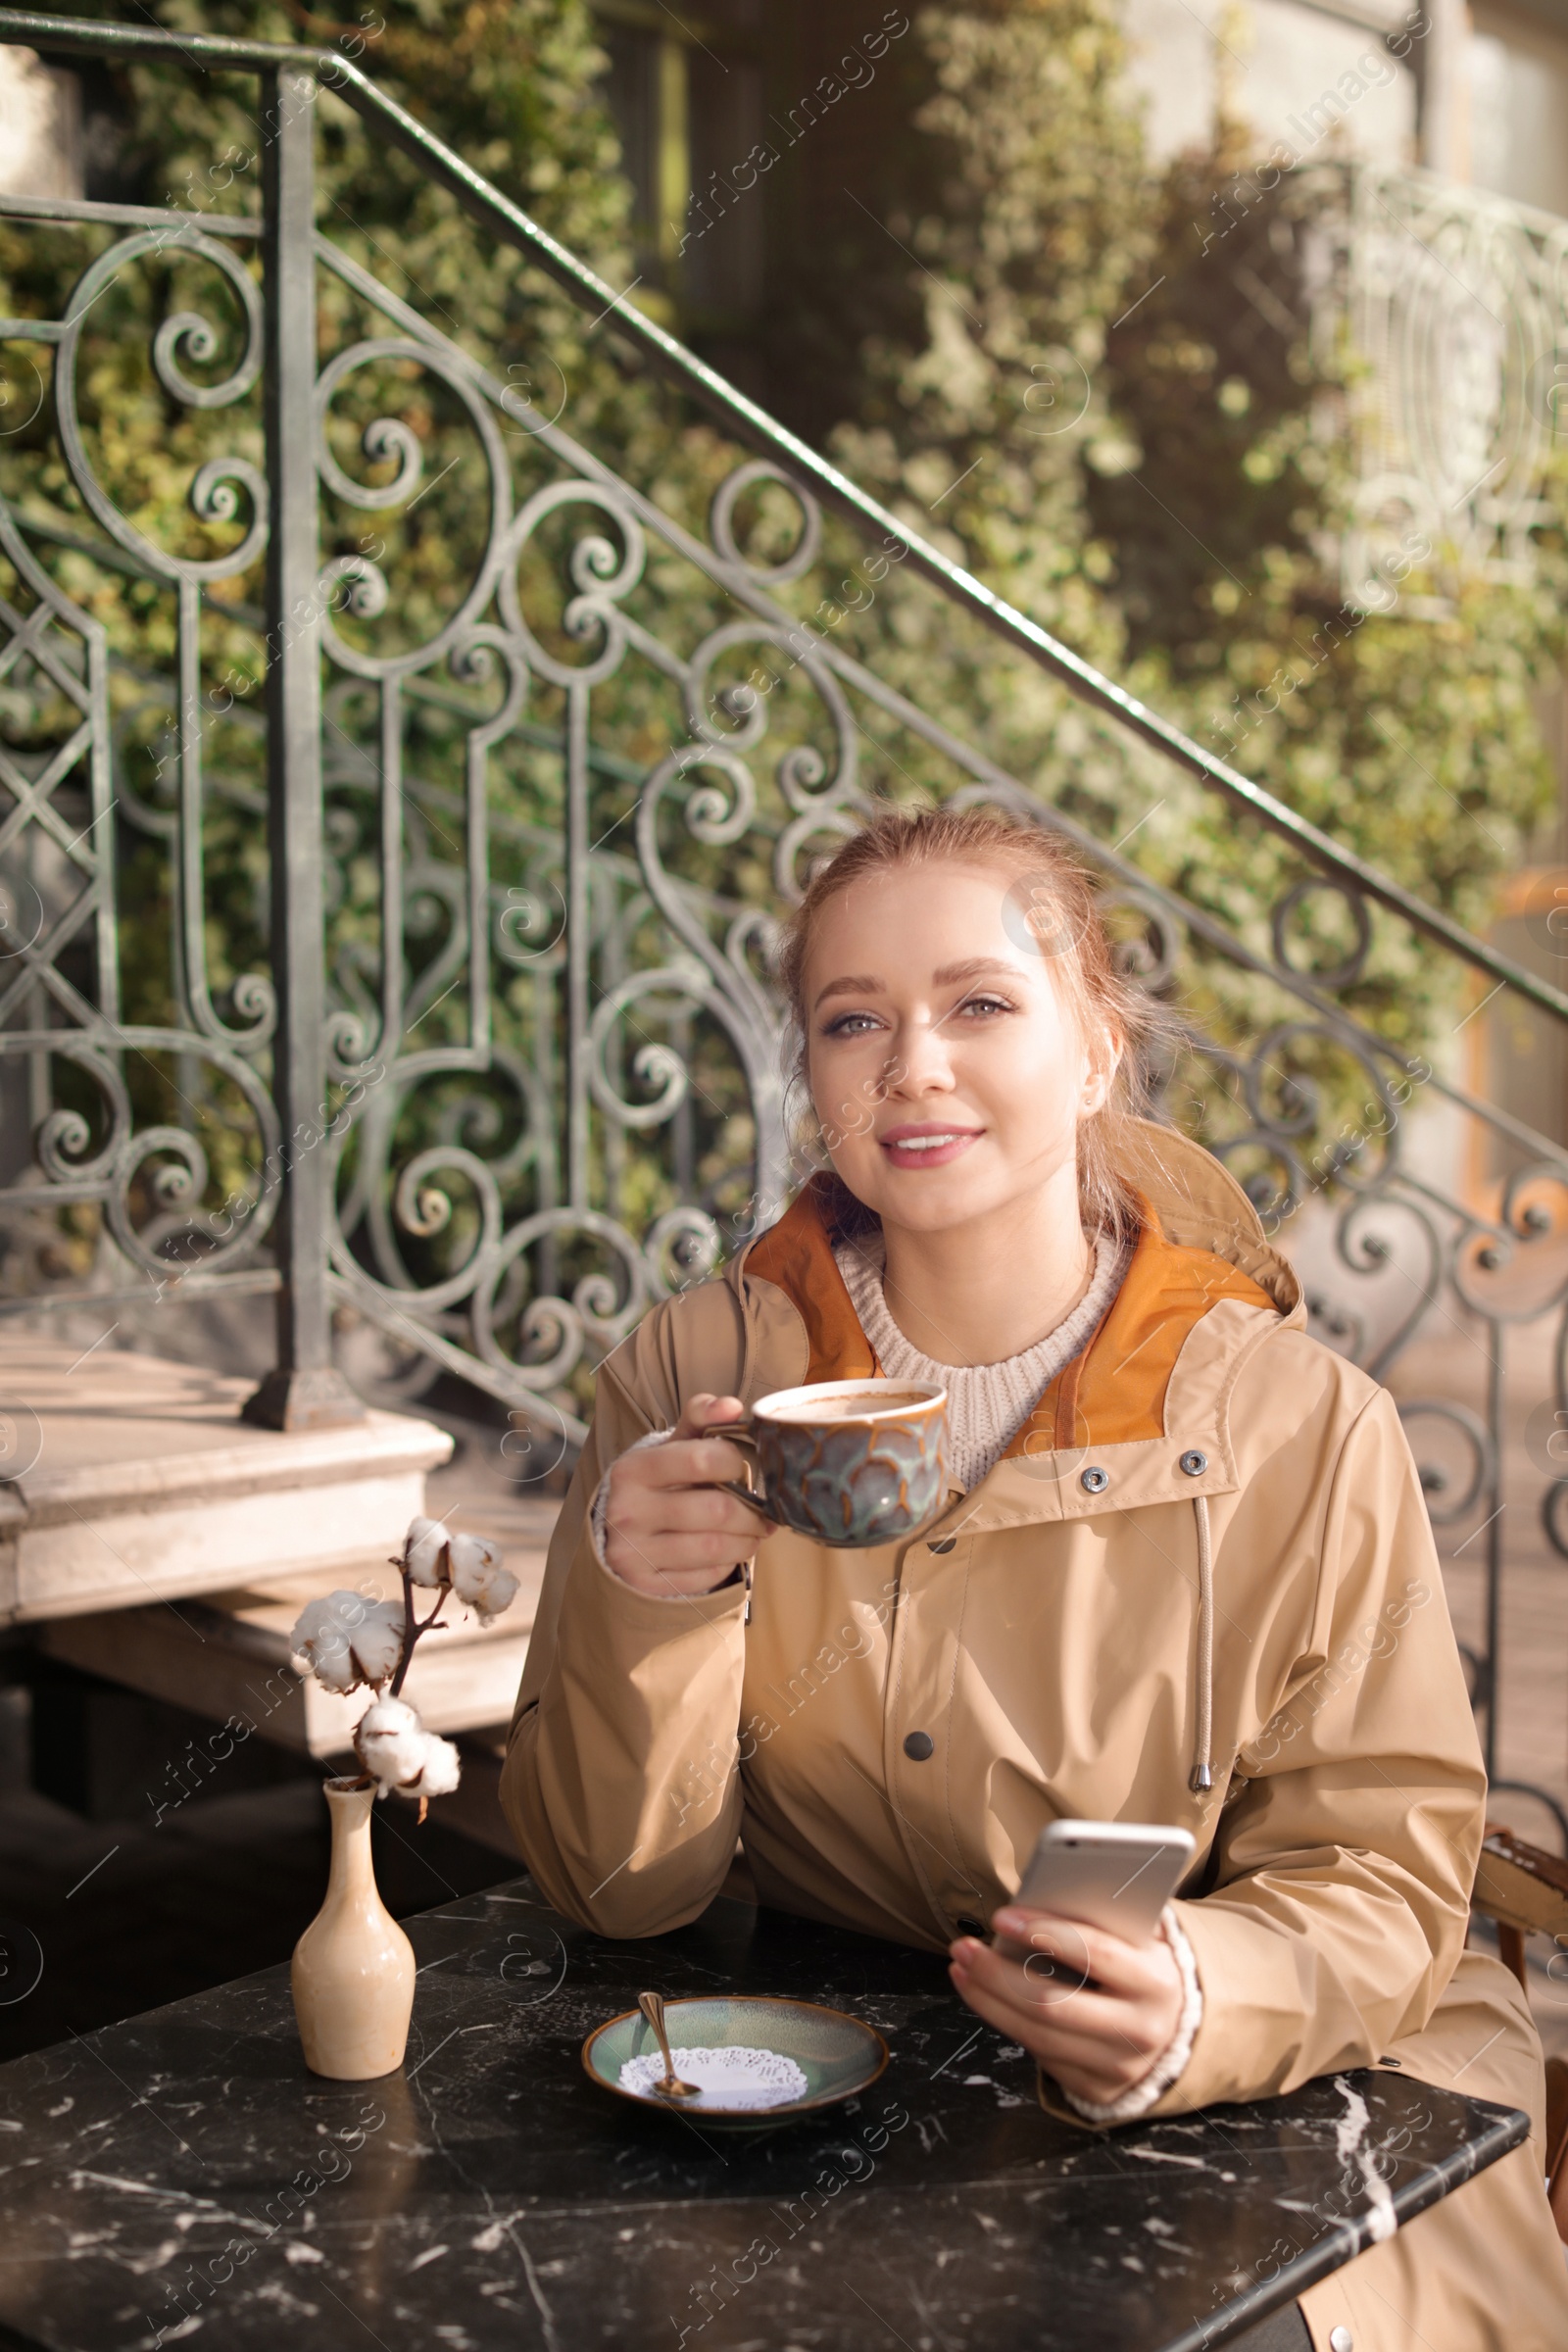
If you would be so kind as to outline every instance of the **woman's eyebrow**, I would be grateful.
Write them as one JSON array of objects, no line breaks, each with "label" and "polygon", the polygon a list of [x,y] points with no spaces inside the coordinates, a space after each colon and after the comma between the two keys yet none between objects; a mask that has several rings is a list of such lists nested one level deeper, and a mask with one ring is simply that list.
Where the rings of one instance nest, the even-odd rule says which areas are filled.
[{"label": "woman's eyebrow", "polygon": [[987,974],[1002,974],[1016,981],[1020,976],[1016,965],[1002,958],[978,957],[943,966],[933,974],[933,985],[942,986],[960,983]]},{"label": "woman's eyebrow", "polygon": [[[1017,965],[1003,958],[976,957],[943,966],[932,974],[931,985],[938,987],[958,984],[989,974],[998,974],[1017,981],[1020,976]],[[824,986],[814,1001],[813,1012],[828,999],[841,996],[872,996],[885,992],[885,982],[874,976],[859,975],[838,978]]]},{"label": "woman's eyebrow", "polygon": [[869,996],[884,993],[884,984],[880,978],[864,976],[845,976],[828,983],[819,993],[814,1002],[813,1010],[829,998],[846,995]]}]

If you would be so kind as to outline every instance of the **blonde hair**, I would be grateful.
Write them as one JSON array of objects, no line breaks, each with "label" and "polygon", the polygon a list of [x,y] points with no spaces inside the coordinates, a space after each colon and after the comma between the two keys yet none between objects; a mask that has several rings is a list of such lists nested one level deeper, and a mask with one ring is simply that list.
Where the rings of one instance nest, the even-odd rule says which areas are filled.
[{"label": "blonde hair", "polygon": [[[1132,1234],[1139,1223],[1131,1189],[1118,1171],[1117,1130],[1150,1110],[1151,1067],[1175,1029],[1170,1014],[1117,965],[1088,874],[1059,837],[978,808],[880,812],[816,870],[802,900],[783,926],[777,970],[789,1004],[792,1033],[785,1099],[809,1102],[805,970],[818,915],[829,901],[867,876],[945,861],[998,867],[1014,875],[1003,918],[1015,937],[1051,959],[1054,981],[1095,1065],[1103,1070],[1118,1044],[1120,1052],[1104,1105],[1081,1119],[1076,1137],[1080,1213],[1086,1233]],[[851,1233],[876,1221],[831,1169],[817,1174],[834,1224]],[[794,1141],[820,1151],[820,1129]]]}]

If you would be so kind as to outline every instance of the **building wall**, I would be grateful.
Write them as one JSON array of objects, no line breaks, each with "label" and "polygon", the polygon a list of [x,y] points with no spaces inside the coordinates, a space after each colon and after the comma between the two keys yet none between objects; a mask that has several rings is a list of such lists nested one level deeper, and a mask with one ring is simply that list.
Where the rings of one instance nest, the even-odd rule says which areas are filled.
[{"label": "building wall", "polygon": [[31,49],[0,46],[0,194],[77,198],[83,193],[82,126],[79,79],[74,73],[45,66]]},{"label": "building wall", "polygon": [[1134,53],[1129,79],[1144,108],[1151,156],[1155,165],[1208,141],[1221,103],[1250,125],[1259,158],[1281,144],[1298,159],[1345,153],[1392,170],[1421,163],[1542,211],[1568,218],[1568,0],[1474,0],[1472,7],[1428,0],[1416,11],[1396,0],[1124,0],[1124,21]]},{"label": "building wall", "polygon": [[1468,45],[1468,176],[1477,184],[1560,217],[1568,216],[1568,32],[1509,5],[1476,5],[1472,10],[1472,29]]},{"label": "building wall", "polygon": [[1385,35],[1397,32],[1405,11],[1397,6],[1355,23],[1300,0],[1125,0],[1124,21],[1133,52],[1129,82],[1143,104],[1151,160],[1156,165],[1209,141],[1220,103],[1251,125],[1259,157],[1284,144],[1296,159],[1344,152],[1396,169],[1415,160],[1417,94],[1412,68],[1390,54]]}]

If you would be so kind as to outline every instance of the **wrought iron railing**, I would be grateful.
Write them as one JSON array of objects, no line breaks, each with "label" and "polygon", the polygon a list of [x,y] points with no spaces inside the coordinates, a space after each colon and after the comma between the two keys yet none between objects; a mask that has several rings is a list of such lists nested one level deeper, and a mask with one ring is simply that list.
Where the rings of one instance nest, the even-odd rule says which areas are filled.
[{"label": "wrought iron railing", "polygon": [[1353,609],[1379,579],[1381,555],[1407,533],[1418,533],[1438,554],[1438,592],[1427,609],[1439,613],[1466,579],[1527,582],[1535,571],[1532,533],[1554,513],[1545,495],[1568,411],[1568,221],[1431,173],[1346,163],[1311,170],[1316,212],[1314,329],[1321,346],[1352,349],[1359,370],[1351,401],[1354,489],[1342,546],[1342,592]]},{"label": "wrought iron railing", "polygon": [[[1549,1544],[1568,1557],[1556,1442],[1568,1336],[1568,1152],[1361,1017],[1363,980],[1388,942],[1418,936],[1546,1025],[1568,1022],[1568,997],[1348,853],[1006,606],[623,301],[337,55],[11,13],[0,39],[260,75],[264,185],[257,215],[4,198],[0,216],[56,241],[60,300],[0,321],[0,339],[34,360],[53,424],[0,464],[0,1194],[20,1311],[94,1298],[278,1296],[278,1363],[252,1409],[281,1427],[357,1413],[333,1348],[376,1334],[385,1381],[411,1397],[444,1369],[564,1442],[580,1434],[587,1371],[657,1298],[699,1277],[782,1201],[791,1179],[769,928],[812,850],[851,830],[899,771],[948,796],[998,803],[1071,838],[1095,866],[1132,968],[1182,1007],[1184,1054],[1161,1077],[1307,1265],[1322,1330],[1395,1381],[1433,1329],[1461,1328],[1482,1376],[1404,1397],[1437,1523],[1483,1549],[1474,1686],[1494,1752],[1506,1511],[1522,1474],[1505,1456],[1504,1357],[1517,1326],[1557,1338],[1532,1397],[1533,1477]],[[585,446],[556,414],[315,220],[313,99],[321,80],[633,350],[740,445],[711,468],[707,527],[672,510],[612,447]],[[850,598],[918,574],[949,627],[990,631],[1078,698],[1135,760],[1223,800],[1298,860],[1280,900],[1227,925],[941,722],[857,652]],[[185,533],[149,534],[110,465],[108,354],[134,347],[190,457]],[[402,593],[410,514],[457,467],[444,507],[457,585]],[[1485,1140],[1487,1183],[1462,1183],[1410,1143],[1414,1098]],[[136,590],[144,639],[107,629],[93,588],[106,573]],[[237,632],[261,647],[265,709],[220,664]],[[1324,1102],[1364,1105],[1326,1135]]]}]

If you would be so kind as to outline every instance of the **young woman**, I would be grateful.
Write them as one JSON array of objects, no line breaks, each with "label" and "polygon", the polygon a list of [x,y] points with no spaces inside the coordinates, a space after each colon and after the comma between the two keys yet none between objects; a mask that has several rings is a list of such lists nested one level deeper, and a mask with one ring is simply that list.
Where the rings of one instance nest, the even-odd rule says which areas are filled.
[{"label": "young woman", "polygon": [[[879,817],[821,871],[789,925],[783,967],[801,1039],[801,1070],[830,1167],[718,1278],[658,1307],[601,1370],[595,1421],[557,1531],[505,1771],[504,1793],[524,1856],[550,1901],[609,1936],[654,1936],[692,1920],[721,1888],[740,1841],[762,1902],[950,1954],[954,1984],[975,2014],[1038,2058],[1046,2102],[1091,2127],[1273,2094],[1344,2068],[1388,2066],[1532,2113],[1534,2139],[1255,2330],[1255,2343],[1330,2352],[1563,2352],[1568,2284],[1543,2187],[1542,2053],[1520,1991],[1499,1963],[1463,1947],[1483,1821],[1484,1777],[1421,1491],[1393,1402],[1366,1376],[1305,1335],[1298,1285],[1232,1178],[1198,1147],[1131,1115],[1128,1079],[1149,1011],[1114,970],[1086,882],[1046,837],[976,812]],[[950,1507],[917,1542],[866,1551],[833,1551],[760,1524],[720,1483],[745,1476],[742,1450],[700,1430],[791,1384],[876,1375],[946,1382],[955,1447]],[[1195,1866],[1155,1938],[1138,1945],[1013,1906],[1039,1830],[1058,1816],[1177,1822],[1197,1838]],[[1093,1974],[1078,1994],[988,1944],[989,1927]]]}]

